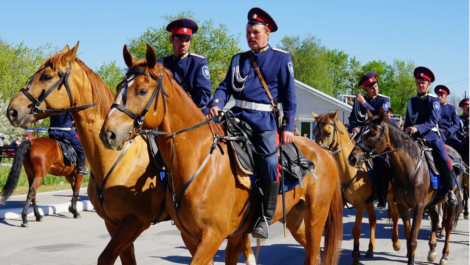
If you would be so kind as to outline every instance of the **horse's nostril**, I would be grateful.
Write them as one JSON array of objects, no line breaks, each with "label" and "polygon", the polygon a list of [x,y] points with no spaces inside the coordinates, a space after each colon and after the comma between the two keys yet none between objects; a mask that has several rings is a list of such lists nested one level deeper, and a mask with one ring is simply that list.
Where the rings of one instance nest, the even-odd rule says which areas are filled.
[{"label": "horse's nostril", "polygon": [[351,156],[349,157],[349,161],[351,164],[355,164],[357,160],[356,159],[355,157]]},{"label": "horse's nostril", "polygon": [[8,114],[11,120],[12,119],[16,119],[18,116],[18,111],[14,109],[10,109],[8,112]]}]

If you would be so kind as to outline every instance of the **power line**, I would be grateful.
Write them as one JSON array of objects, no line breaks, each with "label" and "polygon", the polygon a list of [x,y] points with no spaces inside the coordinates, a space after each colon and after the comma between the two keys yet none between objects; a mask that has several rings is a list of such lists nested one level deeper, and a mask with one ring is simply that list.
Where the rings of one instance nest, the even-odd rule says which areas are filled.
[{"label": "power line", "polygon": [[458,83],[469,79],[470,78],[467,78],[457,81],[449,83],[448,84],[448,85]]}]

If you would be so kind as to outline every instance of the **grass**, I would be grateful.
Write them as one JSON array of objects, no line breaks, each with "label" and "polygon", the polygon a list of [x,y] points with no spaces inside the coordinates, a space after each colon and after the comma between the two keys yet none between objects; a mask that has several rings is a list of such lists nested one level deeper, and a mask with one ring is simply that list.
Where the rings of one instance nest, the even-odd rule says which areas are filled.
[{"label": "grass", "polygon": [[[42,182],[38,192],[43,192],[50,191],[71,189],[71,187],[67,180],[63,177],[59,177],[48,174],[47,173]],[[28,178],[23,168],[21,172],[17,187],[14,192],[13,195],[27,194],[29,189]],[[6,182],[11,168],[9,167],[0,167],[0,188],[4,189],[3,188]],[[88,187],[89,176],[85,176],[82,182],[81,187]]]}]

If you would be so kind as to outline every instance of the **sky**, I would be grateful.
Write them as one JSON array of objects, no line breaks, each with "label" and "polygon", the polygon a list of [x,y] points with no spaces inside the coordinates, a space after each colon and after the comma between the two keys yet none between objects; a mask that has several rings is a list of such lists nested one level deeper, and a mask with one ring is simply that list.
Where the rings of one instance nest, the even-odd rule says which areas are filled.
[{"label": "sky", "polygon": [[269,13],[277,23],[279,30],[270,36],[270,45],[275,47],[280,44],[281,39],[286,36],[299,36],[303,38],[312,35],[321,40],[321,44],[330,49],[337,49],[357,58],[363,64],[375,60],[382,60],[392,65],[395,59],[408,62],[413,61],[416,66],[426,66],[434,72],[436,79],[434,85],[443,84],[449,87],[452,93],[462,98],[465,91],[469,91],[469,1],[463,0],[444,1],[438,0],[415,0],[371,1],[367,0],[291,1],[247,1],[243,0],[231,1],[123,1],[119,0],[109,1],[22,1],[2,1],[0,12],[0,38],[11,44],[18,44],[22,42],[28,47],[35,48],[49,43],[61,50],[67,43],[72,47],[80,40],[79,57],[91,68],[95,70],[105,63],[116,61],[119,67],[125,67],[122,55],[122,48],[130,39],[138,37],[150,27],[159,28],[165,24],[163,15],[176,15],[182,11],[192,11],[200,22],[212,19],[215,25],[224,24],[228,27],[230,34],[236,36],[241,33],[239,46],[244,50],[248,49],[244,35],[248,11],[253,7],[260,7]]}]

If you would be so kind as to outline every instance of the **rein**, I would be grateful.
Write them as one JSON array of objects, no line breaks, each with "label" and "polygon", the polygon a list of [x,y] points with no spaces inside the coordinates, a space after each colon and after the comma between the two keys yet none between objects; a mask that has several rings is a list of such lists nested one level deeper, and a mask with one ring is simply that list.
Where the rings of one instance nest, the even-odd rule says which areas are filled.
[{"label": "rein", "polygon": [[[56,113],[67,112],[75,110],[81,110],[96,106],[96,103],[79,106],[73,107],[73,100],[68,80],[71,70],[71,63],[64,74],[59,68],[57,68],[60,78],[54,85],[45,92],[40,95],[38,99],[29,93],[31,86],[37,74],[43,70],[48,67],[53,67],[52,63],[48,62],[44,67],[40,69],[33,75],[28,79],[28,84],[26,88],[21,88],[20,91],[34,104],[31,108],[30,114],[45,113]],[[66,90],[69,98],[70,106],[69,108],[61,109],[40,109],[40,106],[44,101],[55,89],[61,85],[61,84],[65,85]],[[64,122],[67,118],[67,114],[64,118]]]}]

